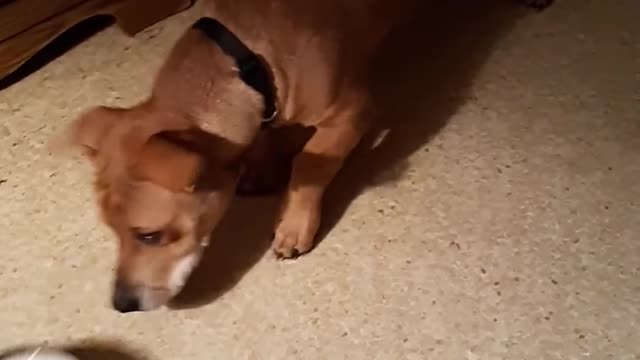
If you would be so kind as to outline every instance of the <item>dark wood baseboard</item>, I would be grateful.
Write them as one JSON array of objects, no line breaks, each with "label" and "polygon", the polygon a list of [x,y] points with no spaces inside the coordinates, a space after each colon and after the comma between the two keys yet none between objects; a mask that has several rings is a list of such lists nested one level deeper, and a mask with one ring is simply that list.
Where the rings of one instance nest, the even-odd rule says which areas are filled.
[{"label": "dark wood baseboard", "polygon": [[[14,0],[0,4],[0,24],[5,25],[0,27],[0,79],[7,77],[58,37],[75,26],[94,17],[103,16],[111,17],[126,34],[133,35],[151,25],[171,15],[186,9],[192,5],[195,0],[53,0],[47,1],[33,0]],[[34,6],[34,1],[38,1],[38,6]]]}]

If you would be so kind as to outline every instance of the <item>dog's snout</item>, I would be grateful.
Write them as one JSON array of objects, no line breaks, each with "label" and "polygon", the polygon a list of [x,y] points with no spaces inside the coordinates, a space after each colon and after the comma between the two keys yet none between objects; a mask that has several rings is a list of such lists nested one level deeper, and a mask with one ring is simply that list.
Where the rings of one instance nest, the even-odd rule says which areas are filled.
[{"label": "dog's snout", "polygon": [[129,286],[122,282],[118,281],[115,286],[113,297],[113,305],[114,309],[122,313],[134,312],[135,311],[140,311],[140,302],[136,293],[135,288]]}]

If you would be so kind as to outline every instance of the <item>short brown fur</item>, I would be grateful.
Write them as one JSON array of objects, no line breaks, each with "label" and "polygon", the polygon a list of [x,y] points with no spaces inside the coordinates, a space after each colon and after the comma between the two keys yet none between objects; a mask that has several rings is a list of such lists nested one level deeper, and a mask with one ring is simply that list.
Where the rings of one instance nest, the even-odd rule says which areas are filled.
[{"label": "short brown fur", "polygon": [[[151,95],[147,100],[130,109],[94,108],[79,118],[71,128],[72,142],[85,148],[96,169],[96,192],[102,217],[121,241],[114,304],[120,311],[129,311],[125,299],[138,301],[140,310],[151,309],[164,304],[179,291],[208,241],[208,235],[228,208],[244,166],[244,156],[258,137],[263,109],[263,97],[239,79],[233,60],[219,49],[213,41],[197,30],[189,29],[177,43],[157,75]],[[273,126],[300,125],[314,127],[315,131],[299,155],[294,158],[288,187],[273,242],[273,250],[282,257],[294,257],[311,250],[319,226],[323,193],[367,128],[367,112],[372,110],[366,84],[371,58],[389,28],[409,14],[414,1],[362,0],[268,0],[215,0],[203,3],[207,14],[223,23],[266,62],[271,69],[277,94],[278,115]],[[161,232],[160,239],[153,240],[153,232]]]}]

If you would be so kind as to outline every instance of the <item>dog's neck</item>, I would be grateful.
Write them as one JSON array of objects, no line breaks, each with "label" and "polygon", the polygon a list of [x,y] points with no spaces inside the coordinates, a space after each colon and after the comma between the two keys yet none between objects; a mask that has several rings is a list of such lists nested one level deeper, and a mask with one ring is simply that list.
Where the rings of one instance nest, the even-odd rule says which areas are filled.
[{"label": "dog's neck", "polygon": [[265,64],[255,65],[259,58],[235,38],[217,27],[210,28],[206,26],[210,22],[200,23],[188,31],[178,42],[160,70],[156,80],[150,102],[156,113],[169,112],[185,116],[187,120],[201,130],[229,143],[231,150],[224,149],[224,159],[234,161],[251,145],[261,128],[274,114],[276,106],[274,84],[271,79],[270,68]]},{"label": "dog's neck", "polygon": [[202,17],[193,26],[194,29],[200,31],[216,44],[222,51],[233,60],[237,68],[239,77],[243,82],[261,95],[263,99],[264,108],[263,113],[263,123],[269,123],[277,116],[277,109],[276,90],[272,73],[266,61],[259,55],[255,53],[250,49],[233,33],[217,20],[207,17]]},{"label": "dog's neck", "polygon": [[[255,53],[250,49],[233,33],[217,20],[207,17],[202,17],[191,27],[205,36],[234,63],[237,71],[237,77],[249,88],[257,93],[261,99],[258,107],[262,109],[260,121],[256,121],[255,117],[240,116],[233,119],[227,119],[221,118],[220,111],[205,112],[194,114],[202,130],[229,141],[240,151],[240,155],[251,145],[262,127],[267,126],[276,118],[278,110],[275,85],[270,67],[261,56]],[[249,103],[234,105],[241,107],[256,107]],[[249,96],[254,101],[256,96]]]}]

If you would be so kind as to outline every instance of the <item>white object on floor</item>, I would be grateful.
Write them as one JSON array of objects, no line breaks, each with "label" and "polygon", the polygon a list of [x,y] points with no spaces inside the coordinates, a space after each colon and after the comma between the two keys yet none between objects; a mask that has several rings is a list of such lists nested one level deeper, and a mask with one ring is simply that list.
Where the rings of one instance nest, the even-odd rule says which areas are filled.
[{"label": "white object on floor", "polygon": [[74,356],[70,354],[59,350],[38,348],[33,350],[27,350],[19,353],[13,354],[5,358],[0,359],[2,360],[79,360]]}]

